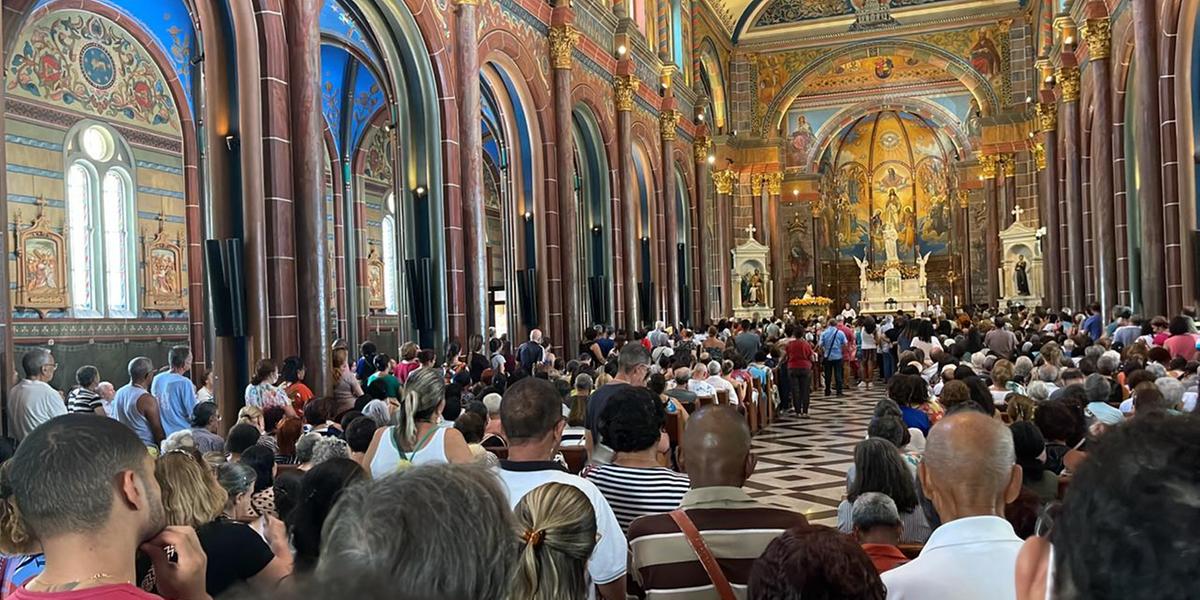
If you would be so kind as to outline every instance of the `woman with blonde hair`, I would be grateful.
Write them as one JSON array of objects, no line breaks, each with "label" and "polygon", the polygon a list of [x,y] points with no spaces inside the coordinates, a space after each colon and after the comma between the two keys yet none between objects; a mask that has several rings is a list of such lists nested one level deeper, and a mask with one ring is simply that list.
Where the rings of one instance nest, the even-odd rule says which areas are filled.
[{"label": "woman with blonde hair", "polygon": [[576,487],[559,483],[549,483],[535,489],[524,496],[514,509],[518,530],[523,544],[509,598],[515,600],[561,600],[586,598],[588,594],[587,562],[597,542],[597,526],[593,506],[585,494]]},{"label": "woman with blonde hair", "polygon": [[372,478],[378,479],[397,471],[424,464],[473,462],[473,456],[461,432],[451,427],[440,427],[441,416],[445,405],[445,383],[437,369],[418,369],[410,375],[401,392],[400,405],[392,415],[393,425],[381,428],[376,431],[364,458],[364,464],[368,465]]},{"label": "woman with blonde hair", "polygon": [[343,343],[335,343],[332,353],[332,395],[338,402],[339,412],[353,408],[355,401],[363,395],[363,390],[355,374],[349,365],[348,352]]}]

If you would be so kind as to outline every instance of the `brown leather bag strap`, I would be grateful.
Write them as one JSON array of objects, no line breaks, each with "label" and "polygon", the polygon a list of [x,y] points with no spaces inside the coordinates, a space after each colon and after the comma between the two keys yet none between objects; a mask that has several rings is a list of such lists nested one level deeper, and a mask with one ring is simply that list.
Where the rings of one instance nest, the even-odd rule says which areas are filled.
[{"label": "brown leather bag strap", "polygon": [[714,586],[721,600],[736,600],[732,587],[695,525],[682,508],[668,513],[679,528],[696,554]]}]

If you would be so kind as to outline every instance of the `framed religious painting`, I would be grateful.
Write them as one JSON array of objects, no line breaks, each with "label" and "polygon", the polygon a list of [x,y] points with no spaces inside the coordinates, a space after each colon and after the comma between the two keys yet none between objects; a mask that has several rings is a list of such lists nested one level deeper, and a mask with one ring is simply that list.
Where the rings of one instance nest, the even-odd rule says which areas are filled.
[{"label": "framed religious painting", "polygon": [[44,211],[45,201],[39,198],[37,215],[28,227],[22,227],[19,210],[15,215],[15,242],[17,270],[16,277],[17,283],[16,308],[28,308],[41,311],[67,308],[69,303],[64,235],[51,228]]},{"label": "framed religious painting", "polygon": [[181,238],[171,239],[164,229],[164,217],[160,214],[158,231],[151,239],[143,234],[143,264],[145,288],[144,307],[151,310],[185,310],[187,302],[183,286],[182,266],[183,256],[183,242]]},{"label": "framed religious painting", "polygon": [[385,266],[378,253],[376,248],[372,245],[367,258],[367,281],[369,293],[369,303],[368,308],[372,310],[385,310],[386,308],[384,289],[384,280]]}]

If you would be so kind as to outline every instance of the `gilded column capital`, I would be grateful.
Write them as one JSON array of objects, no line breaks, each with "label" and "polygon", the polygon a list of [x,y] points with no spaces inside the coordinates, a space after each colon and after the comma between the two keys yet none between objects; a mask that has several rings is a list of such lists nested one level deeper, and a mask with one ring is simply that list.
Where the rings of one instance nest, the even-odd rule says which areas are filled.
[{"label": "gilded column capital", "polygon": [[673,141],[677,139],[677,128],[680,117],[679,111],[673,110],[667,110],[661,112],[659,116],[659,122],[661,138],[664,141]]},{"label": "gilded column capital", "polygon": [[695,138],[693,142],[693,149],[695,162],[698,164],[704,164],[708,158],[711,146],[711,138],[706,135],[702,135]]},{"label": "gilded column capital", "polygon": [[765,177],[769,194],[773,196],[778,196],[782,193],[783,172],[778,172],[767,173]]},{"label": "gilded column capital", "polygon": [[813,218],[815,219],[820,217],[823,210],[822,203],[819,199],[811,200],[811,213]]},{"label": "gilded column capital", "polygon": [[1036,142],[1033,147],[1032,150],[1037,170],[1040,171],[1044,171],[1047,167],[1047,162],[1045,148],[1044,144],[1040,142]]},{"label": "gilded column capital", "polygon": [[632,75],[617,75],[614,79],[615,103],[617,111],[622,112],[628,112],[633,110],[634,98],[637,89],[638,83],[636,76]]},{"label": "gilded column capital", "polygon": [[982,179],[994,179],[997,175],[999,159],[998,155],[980,154],[978,159],[980,166]]},{"label": "gilded column capital", "polygon": [[753,173],[751,176],[751,192],[753,196],[757,197],[761,195],[763,182],[764,182],[764,174],[758,173]]},{"label": "gilded column capital", "polygon": [[732,194],[733,188],[733,184],[736,178],[736,173],[731,169],[726,169],[722,170],[713,170],[712,175],[717,194]]},{"label": "gilded column capital", "polygon": [[573,66],[573,51],[578,41],[580,34],[575,28],[568,24],[551,27],[548,34],[552,68],[557,69],[571,70]]},{"label": "gilded column capital", "polygon": [[969,190],[965,189],[961,189],[957,191],[958,204],[960,208],[967,208],[969,205]]},{"label": "gilded column capital", "polygon": [[1080,94],[1080,71],[1077,65],[1065,65],[1058,68],[1057,73],[1057,79],[1062,91],[1062,98],[1064,102],[1078,102]]},{"label": "gilded column capital", "polygon": [[1055,103],[1039,102],[1035,107],[1038,131],[1044,133],[1054,132],[1057,128],[1057,107]]},{"label": "gilded column capital", "polygon": [[1081,34],[1087,45],[1090,58],[1095,59],[1105,59],[1111,57],[1111,26],[1108,18],[1088,19],[1081,29]]},{"label": "gilded column capital", "polygon": [[1016,173],[1016,162],[1014,154],[1004,154],[1002,160],[1004,176],[1008,178],[1014,177]]},{"label": "gilded column capital", "polygon": [[672,85],[673,76],[678,71],[678,67],[673,64],[666,64],[661,67],[660,75],[660,79],[663,89],[669,89]]}]

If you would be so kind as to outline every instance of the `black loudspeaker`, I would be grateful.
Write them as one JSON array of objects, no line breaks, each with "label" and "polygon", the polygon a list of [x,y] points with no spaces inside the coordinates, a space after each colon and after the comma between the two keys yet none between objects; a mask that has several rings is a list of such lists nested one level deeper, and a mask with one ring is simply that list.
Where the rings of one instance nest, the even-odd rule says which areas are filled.
[{"label": "black loudspeaker", "polygon": [[593,324],[607,324],[608,307],[607,304],[607,278],[604,276],[592,276],[588,278],[589,306],[591,318]]},{"label": "black loudspeaker", "polygon": [[520,270],[517,275],[519,311],[522,324],[528,328],[538,327],[537,287],[536,268]]},{"label": "black loudspeaker", "polygon": [[655,288],[653,280],[640,282],[637,284],[638,292],[638,303],[642,325],[647,325],[653,322],[655,309],[654,302],[654,294]]},{"label": "black loudspeaker", "polygon": [[406,259],[405,264],[410,315],[413,326],[419,331],[430,331],[434,328],[432,310],[431,259],[426,258]]},{"label": "black loudspeaker", "polygon": [[691,291],[689,285],[683,284],[680,288],[679,314],[678,318],[680,325],[687,327],[691,327]]},{"label": "black loudspeaker", "polygon": [[245,332],[244,279],[242,269],[242,243],[240,239],[207,239],[205,243],[206,283],[212,307],[215,334],[219,337],[243,337]]}]

